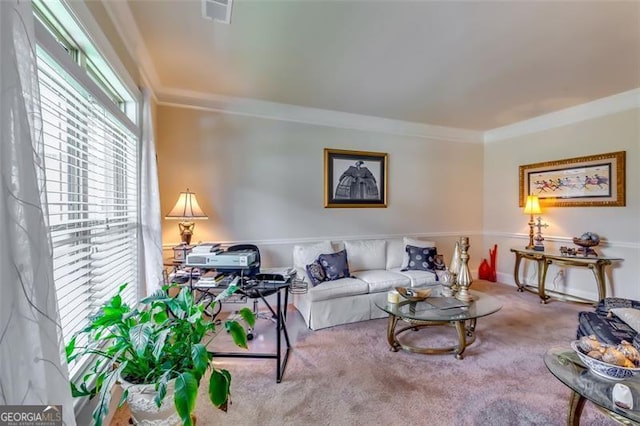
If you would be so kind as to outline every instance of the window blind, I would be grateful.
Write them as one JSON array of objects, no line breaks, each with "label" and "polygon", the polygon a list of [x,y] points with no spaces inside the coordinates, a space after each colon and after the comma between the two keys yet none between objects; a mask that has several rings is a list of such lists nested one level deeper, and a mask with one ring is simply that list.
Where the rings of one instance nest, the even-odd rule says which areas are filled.
[{"label": "window blind", "polygon": [[[85,326],[89,317],[125,283],[129,284],[123,294],[123,301],[131,305],[137,302],[137,279],[138,161],[138,138],[125,123],[116,117],[58,63],[44,51],[38,49],[38,65],[45,151],[46,189],[48,202],[49,224],[53,246],[54,276],[65,344],[69,342],[71,336]],[[69,365],[72,378],[81,372],[82,365]]]}]

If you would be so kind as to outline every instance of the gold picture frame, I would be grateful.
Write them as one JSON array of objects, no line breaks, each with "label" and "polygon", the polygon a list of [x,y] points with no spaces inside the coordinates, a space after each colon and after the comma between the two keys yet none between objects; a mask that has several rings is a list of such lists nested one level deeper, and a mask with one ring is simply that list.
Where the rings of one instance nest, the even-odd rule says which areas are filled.
[{"label": "gold picture frame", "polygon": [[387,153],[333,149],[324,148],[324,208],[387,208],[387,193],[388,157]]},{"label": "gold picture frame", "polygon": [[626,206],[625,189],[625,171],[626,151],[615,152],[519,166],[519,206],[524,207],[527,195],[537,195],[541,205],[551,207],[601,206],[605,207]]}]

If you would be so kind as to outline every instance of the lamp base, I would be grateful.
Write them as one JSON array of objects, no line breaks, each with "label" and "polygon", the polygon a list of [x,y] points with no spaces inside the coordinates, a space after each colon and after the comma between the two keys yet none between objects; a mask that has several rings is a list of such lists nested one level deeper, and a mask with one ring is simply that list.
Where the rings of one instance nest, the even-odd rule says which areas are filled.
[{"label": "lamp base", "polygon": [[182,241],[182,244],[189,246],[190,244],[194,228],[195,228],[195,223],[193,222],[183,221],[178,224]]},{"label": "lamp base", "polygon": [[543,251],[545,250],[544,246],[539,245],[541,246],[536,245],[536,246],[533,247],[533,250],[536,251]]}]

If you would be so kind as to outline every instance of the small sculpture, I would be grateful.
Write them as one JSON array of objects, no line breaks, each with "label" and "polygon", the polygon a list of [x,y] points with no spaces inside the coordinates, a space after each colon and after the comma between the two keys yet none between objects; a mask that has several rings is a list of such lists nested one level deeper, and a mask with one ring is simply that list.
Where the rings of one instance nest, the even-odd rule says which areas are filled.
[{"label": "small sculpture", "polygon": [[478,275],[479,279],[484,279],[493,282],[497,281],[496,261],[497,249],[497,245],[494,244],[494,248],[489,250],[490,262],[489,264],[486,259],[483,259],[479,268]]},{"label": "small sculpture", "polygon": [[533,250],[538,251],[544,251],[544,247],[543,243],[544,239],[542,236],[542,228],[545,228],[549,226],[549,225],[545,223],[543,225],[541,217],[538,217],[537,220],[536,224],[533,226],[538,229],[534,238],[534,245]]},{"label": "small sculpture", "polygon": [[565,246],[561,246],[559,250],[560,250],[561,255],[570,256],[574,256],[577,254],[577,250],[574,248],[569,248]]},{"label": "small sculpture", "polygon": [[455,276],[447,270],[442,271],[436,271],[439,279],[442,285],[441,296],[446,297],[450,297],[454,295],[454,291],[453,287],[455,283]]}]

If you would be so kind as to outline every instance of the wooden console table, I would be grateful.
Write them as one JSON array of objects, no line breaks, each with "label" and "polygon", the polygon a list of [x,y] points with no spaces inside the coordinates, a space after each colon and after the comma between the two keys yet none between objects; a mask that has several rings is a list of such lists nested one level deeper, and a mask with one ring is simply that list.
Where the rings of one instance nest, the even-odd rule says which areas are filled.
[{"label": "wooden console table", "polygon": [[538,266],[538,275],[537,292],[541,300],[541,303],[545,303],[550,297],[545,292],[545,283],[548,267],[551,263],[561,266],[580,267],[589,268],[593,273],[596,281],[598,292],[598,297],[600,301],[606,297],[605,273],[605,267],[613,263],[624,259],[611,257],[597,256],[586,256],[580,255],[576,256],[562,255],[558,253],[550,253],[526,249],[510,248],[516,257],[514,269],[514,279],[519,291],[529,290],[528,285],[520,283],[519,274],[520,265],[523,258],[536,261]]}]

